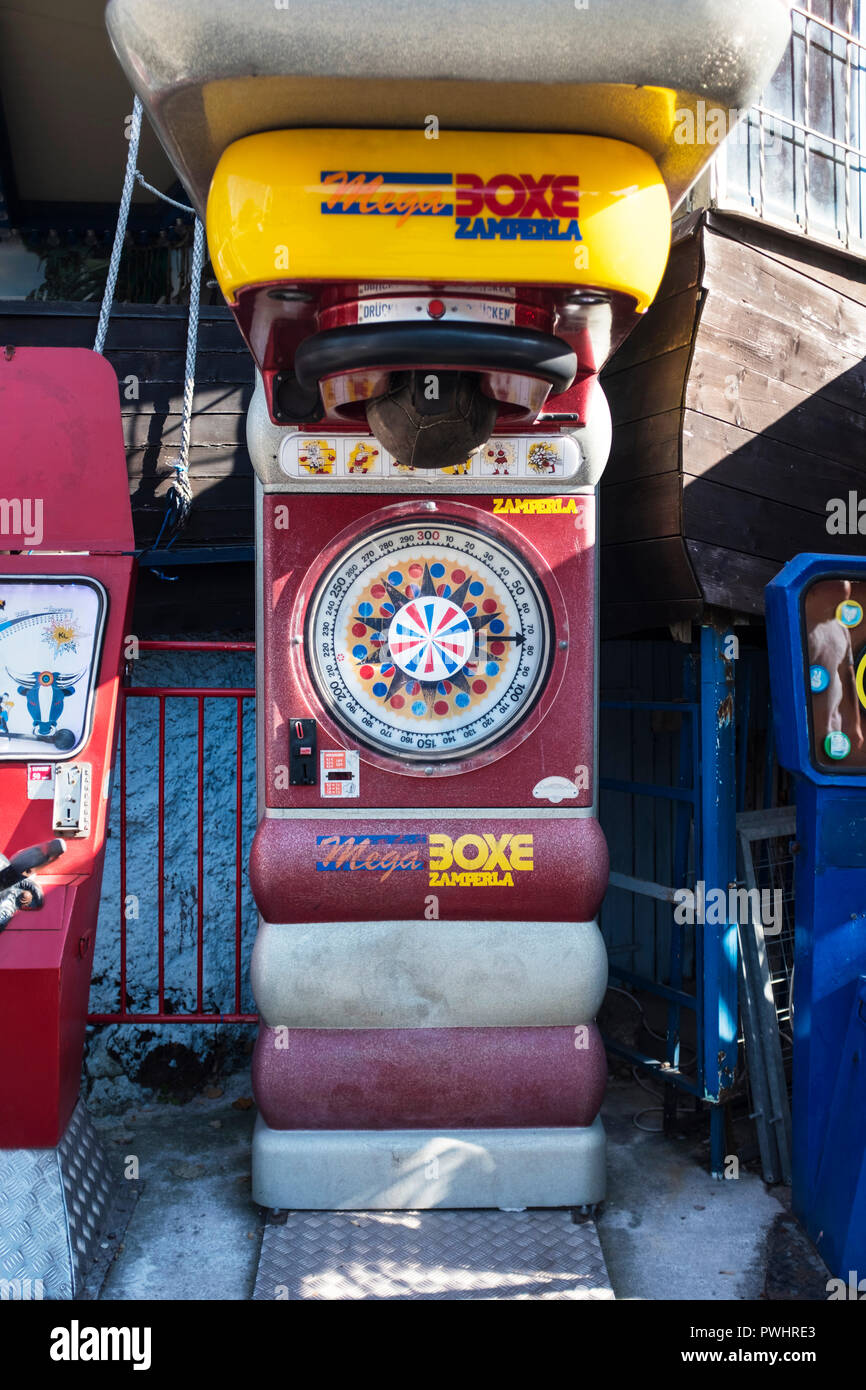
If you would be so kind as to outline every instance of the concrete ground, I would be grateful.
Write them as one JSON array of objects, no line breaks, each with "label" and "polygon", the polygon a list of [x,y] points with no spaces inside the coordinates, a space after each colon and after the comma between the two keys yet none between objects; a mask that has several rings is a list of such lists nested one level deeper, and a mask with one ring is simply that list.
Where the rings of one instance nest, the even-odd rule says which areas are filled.
[{"label": "concrete ground", "polygon": [[129,1110],[121,1116],[92,1117],[111,1155],[116,1155],[119,1172],[132,1156],[137,1158],[141,1190],[119,1250],[99,1297],[110,1300],[249,1299],[253,1286],[262,1231],[250,1195],[250,1153],[254,1116],[249,1073],[236,1073],[209,1090],[221,1092],[210,1097],[203,1094],[184,1104],[157,1103]]},{"label": "concrete ground", "polygon": [[[252,1293],[262,1229],[250,1196],[249,1157],[254,1118],[249,1073],[237,1073],[186,1104],[156,1103],[94,1120],[120,1169],[136,1157],[141,1189],[118,1254],[102,1287],[101,1299],[248,1299]],[[597,1226],[617,1299],[748,1300],[764,1293],[771,1238],[786,1217],[786,1190],[768,1189],[758,1175],[744,1171],[737,1180],[713,1181],[701,1161],[700,1138],[708,1126],[670,1138],[644,1132],[633,1124],[634,1116],[655,1102],[632,1079],[612,1079],[603,1111],[609,1146],[609,1192]],[[639,1122],[650,1127],[660,1122],[659,1113],[643,1113]],[[810,1297],[816,1294],[793,1291],[782,1297]]]},{"label": "concrete ground", "polygon": [[[703,1153],[696,1153],[695,1136],[685,1128],[681,1138],[647,1133],[634,1125],[635,1114],[646,1127],[661,1124],[661,1113],[645,1110],[655,1102],[636,1082],[611,1079],[602,1113],[608,1138],[608,1196],[596,1224],[616,1299],[734,1300],[759,1298],[764,1291],[769,1232],[786,1207],[781,1199],[786,1189],[768,1187],[757,1174],[741,1170],[739,1178],[722,1181],[711,1179]],[[708,1121],[703,1117],[698,1134],[708,1131]]]}]

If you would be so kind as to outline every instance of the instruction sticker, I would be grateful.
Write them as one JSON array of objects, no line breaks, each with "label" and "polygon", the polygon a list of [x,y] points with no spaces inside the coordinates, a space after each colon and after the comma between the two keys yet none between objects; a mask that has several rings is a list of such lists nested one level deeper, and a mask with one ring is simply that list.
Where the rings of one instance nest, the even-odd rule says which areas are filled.
[{"label": "instruction sticker", "polygon": [[340,750],[323,750],[320,754],[320,788],[322,797],[330,800],[337,799],[356,798],[359,793],[359,755],[356,751]]},{"label": "instruction sticker", "polygon": [[27,794],[28,800],[53,800],[54,792],[54,765],[49,763],[30,763],[27,767]]}]

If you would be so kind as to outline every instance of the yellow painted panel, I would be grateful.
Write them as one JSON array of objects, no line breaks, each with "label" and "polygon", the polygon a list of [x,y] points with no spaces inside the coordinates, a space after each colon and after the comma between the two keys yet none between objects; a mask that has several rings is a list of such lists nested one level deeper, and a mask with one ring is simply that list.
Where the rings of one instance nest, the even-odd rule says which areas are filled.
[{"label": "yellow painted panel", "polygon": [[590,136],[487,132],[440,132],[438,139],[426,139],[423,131],[349,130],[291,130],[252,135],[229,146],[217,165],[208,199],[207,226],[210,253],[222,291],[232,301],[244,286],[312,280],[460,282],[496,285],[561,285],[619,291],[633,295],[641,312],[651,303],[665,267],[670,241],[670,205],[663,180],[651,156],[628,143]]}]

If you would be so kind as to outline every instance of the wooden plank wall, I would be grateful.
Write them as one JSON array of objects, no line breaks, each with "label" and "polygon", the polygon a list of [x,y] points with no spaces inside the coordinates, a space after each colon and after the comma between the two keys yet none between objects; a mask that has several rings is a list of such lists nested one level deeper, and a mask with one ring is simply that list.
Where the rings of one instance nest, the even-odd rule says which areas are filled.
[{"label": "wooden plank wall", "polygon": [[[189,469],[194,501],[189,523],[177,544],[187,549],[253,546],[253,474],[245,442],[245,417],[254,382],[253,363],[227,307],[202,307],[200,317]],[[119,306],[112,311],[105,354],[118,378],[136,544],[143,551],[154,544],[165,512],[165,494],[173,476],[171,463],[179,451],[188,312],[184,306]],[[253,564],[209,563],[161,568],[164,576],[140,569],[136,615],[139,636],[225,632],[250,634],[254,627]],[[92,347],[99,306],[94,304],[34,304],[23,301],[0,301],[0,342],[23,346]]]},{"label": "wooden plank wall", "polygon": [[690,566],[682,535],[680,458],[684,394],[702,295],[700,215],[687,217],[677,229],[668,265],[656,302],[602,374],[602,383],[610,404],[614,427],[611,456],[602,480],[600,519],[602,631],[609,635],[663,626],[680,619],[696,618],[701,613],[701,595]]},{"label": "wooden plank wall", "polygon": [[705,293],[686,390],[683,426],[683,529],[692,565],[706,602],[762,615],[764,586],[789,558],[802,551],[863,554],[866,548],[864,535],[834,535],[827,531],[827,502],[857,490],[866,499],[866,267],[863,262],[738,217],[710,214],[702,236]]},{"label": "wooden plank wall", "polygon": [[[111,315],[105,355],[118,377],[136,540],[142,547],[153,542],[163,516],[165,491],[172,477],[170,465],[179,448],[188,311],[182,306],[117,306]],[[201,309],[189,472],[196,504],[182,544],[252,543],[252,471],[244,440],[245,413],[253,388],[252,361],[227,307]],[[92,347],[99,305],[43,305],[8,300],[0,304],[0,340],[20,346]],[[122,385],[130,376],[137,379],[138,398],[131,398]]]},{"label": "wooden plank wall", "polygon": [[705,604],[760,616],[765,585],[786,561],[803,550],[864,554],[866,542],[861,534],[835,536],[827,531],[828,502],[855,492],[866,499],[866,265],[838,251],[742,217],[702,210],[679,223],[665,277],[655,305],[603,374],[615,425],[612,455],[602,483],[601,519],[602,629],[610,637],[700,616]]}]

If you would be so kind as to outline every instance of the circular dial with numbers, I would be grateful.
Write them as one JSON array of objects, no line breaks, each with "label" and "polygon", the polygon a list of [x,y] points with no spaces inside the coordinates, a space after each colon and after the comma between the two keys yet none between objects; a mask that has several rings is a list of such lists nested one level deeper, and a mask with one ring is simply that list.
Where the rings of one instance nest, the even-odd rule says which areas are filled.
[{"label": "circular dial with numbers", "polygon": [[553,648],[552,618],[542,585],[525,558],[502,539],[468,523],[444,518],[387,524],[359,538],[323,575],[310,604],[306,638],[311,675],[324,704],[353,737],[376,750],[409,760],[440,761],[466,758],[499,740],[523,720],[543,689]]}]

